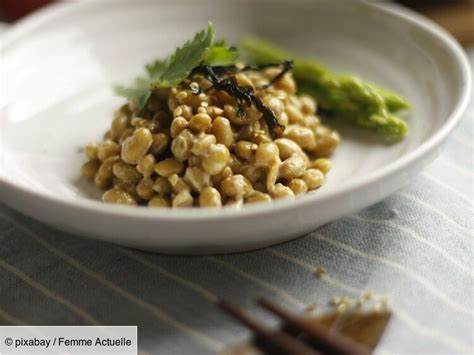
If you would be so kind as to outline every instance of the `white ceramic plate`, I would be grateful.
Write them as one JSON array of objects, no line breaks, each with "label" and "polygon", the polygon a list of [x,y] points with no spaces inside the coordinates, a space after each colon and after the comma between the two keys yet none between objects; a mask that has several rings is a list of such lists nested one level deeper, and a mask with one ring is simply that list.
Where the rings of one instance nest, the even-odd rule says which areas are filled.
[{"label": "white ceramic plate", "polygon": [[[444,31],[417,15],[392,5],[375,5],[355,1],[311,0],[286,1],[264,0],[139,1],[88,1],[52,6],[17,24],[7,34],[2,47],[3,74],[2,85],[1,149],[2,153],[0,183],[2,200],[22,212],[58,228],[82,235],[144,249],[173,253],[201,253],[238,251],[260,247],[297,237],[327,222],[377,202],[405,184],[436,156],[444,141],[457,122],[466,105],[470,87],[469,67],[461,49]],[[210,20],[215,23],[219,35],[235,42],[243,34],[252,33],[269,38],[294,51],[316,58],[336,70],[355,73],[366,79],[400,92],[414,104],[407,117],[411,127],[410,135],[400,143],[388,146],[377,143],[367,135],[356,130],[341,129],[343,142],[333,159],[334,169],[329,175],[326,185],[315,193],[296,200],[249,206],[241,210],[161,210],[108,205],[98,201],[98,191],[79,177],[79,168],[84,159],[78,149],[91,141],[98,140],[109,126],[113,110],[123,101],[112,94],[111,84],[130,80],[139,73],[146,61],[168,54]]]}]

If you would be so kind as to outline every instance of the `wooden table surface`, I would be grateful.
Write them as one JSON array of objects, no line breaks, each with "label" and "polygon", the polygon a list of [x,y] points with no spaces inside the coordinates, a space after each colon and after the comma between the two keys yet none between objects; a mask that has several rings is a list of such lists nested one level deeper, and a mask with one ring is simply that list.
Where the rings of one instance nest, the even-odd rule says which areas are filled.
[{"label": "wooden table surface", "polygon": [[460,43],[466,47],[474,46],[474,0],[400,0],[399,2],[416,10],[422,13],[436,22],[450,32]]}]

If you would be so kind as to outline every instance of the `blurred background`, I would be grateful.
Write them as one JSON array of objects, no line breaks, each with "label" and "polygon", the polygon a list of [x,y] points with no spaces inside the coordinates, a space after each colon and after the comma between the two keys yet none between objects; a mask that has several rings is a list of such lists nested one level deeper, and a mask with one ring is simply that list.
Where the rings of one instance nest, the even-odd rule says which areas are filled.
[{"label": "blurred background", "polygon": [[[446,29],[464,46],[474,46],[474,0],[402,0],[396,1],[412,8],[420,12],[429,17]],[[18,20],[41,7],[59,0],[0,0],[0,22],[11,23]],[[96,2],[102,0],[92,0]],[[92,1],[90,0],[81,0],[84,1]]]},{"label": "blurred background", "polygon": [[[462,45],[467,46],[474,46],[474,0],[402,0],[396,1],[412,8],[431,18],[449,31]],[[18,20],[41,7],[59,0],[0,0],[0,22],[11,23]],[[91,0],[81,0],[85,2]],[[93,0],[97,2],[102,0]]]}]

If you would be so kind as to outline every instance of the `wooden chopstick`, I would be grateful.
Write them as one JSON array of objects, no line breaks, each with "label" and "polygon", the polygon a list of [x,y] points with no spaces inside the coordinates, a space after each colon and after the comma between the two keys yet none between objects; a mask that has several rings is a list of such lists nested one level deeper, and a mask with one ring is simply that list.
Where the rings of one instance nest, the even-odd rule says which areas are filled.
[{"label": "wooden chopstick", "polygon": [[366,348],[349,339],[328,330],[322,326],[314,323],[310,325],[303,320],[291,314],[277,305],[265,299],[261,298],[257,300],[260,305],[274,314],[283,320],[289,325],[307,335],[310,343],[314,347],[325,354],[332,355],[365,355],[370,354],[370,351]]},{"label": "wooden chopstick", "polygon": [[248,328],[255,332],[259,339],[261,341],[272,346],[280,352],[289,355],[322,355],[322,354],[313,349],[284,332],[277,330],[273,330],[261,325],[239,308],[223,300],[218,300],[217,305],[224,311],[238,320]]}]

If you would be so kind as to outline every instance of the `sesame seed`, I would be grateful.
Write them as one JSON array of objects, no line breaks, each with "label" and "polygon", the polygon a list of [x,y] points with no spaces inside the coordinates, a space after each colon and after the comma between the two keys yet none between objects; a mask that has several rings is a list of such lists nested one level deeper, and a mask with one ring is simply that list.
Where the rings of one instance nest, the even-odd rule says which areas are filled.
[{"label": "sesame seed", "polygon": [[384,307],[379,303],[378,303],[374,305],[373,310],[374,312],[379,313],[383,311],[385,307]]},{"label": "sesame seed", "polygon": [[375,293],[371,290],[370,290],[366,292],[361,296],[366,300],[371,300],[373,298],[374,294]]},{"label": "sesame seed", "polygon": [[195,92],[198,92],[199,90],[199,84],[197,82],[193,82],[189,85],[191,89],[192,90]]},{"label": "sesame seed", "polygon": [[364,300],[366,299],[360,298],[356,300],[356,306],[358,307],[362,307],[366,301]]},{"label": "sesame seed", "polygon": [[317,267],[317,268],[313,270],[313,275],[317,276],[318,277],[322,277],[322,276],[327,274],[328,273],[326,268],[324,267]]}]

